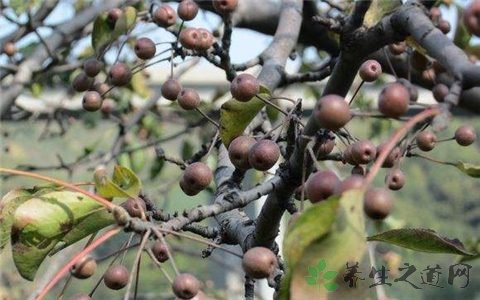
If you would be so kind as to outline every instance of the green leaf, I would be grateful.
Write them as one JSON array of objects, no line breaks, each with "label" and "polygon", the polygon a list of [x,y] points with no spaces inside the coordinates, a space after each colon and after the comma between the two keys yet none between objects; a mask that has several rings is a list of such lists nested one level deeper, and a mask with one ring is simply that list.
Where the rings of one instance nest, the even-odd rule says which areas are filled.
[{"label": "green leaf", "polygon": [[[130,157],[131,164],[132,170],[133,172],[138,173],[145,167],[147,160],[147,158],[145,150],[138,150],[129,153]],[[132,143],[131,146],[135,148],[135,147],[139,147],[141,145],[138,143]]]},{"label": "green leaf", "polygon": [[306,283],[311,286],[316,285],[317,285],[316,279],[314,277],[306,276],[305,279]]},{"label": "green leaf", "polygon": [[474,255],[466,250],[463,244],[457,239],[451,239],[441,236],[434,231],[429,229],[394,229],[367,238],[368,241],[379,241],[388,243],[418,251],[436,253],[445,253],[465,255]]},{"label": "green leaf", "polygon": [[328,271],[324,274],[322,278],[326,280],[333,280],[338,273],[335,271],[329,270],[331,271]]},{"label": "green leaf", "polygon": [[99,15],[94,22],[92,36],[92,46],[96,52],[98,54],[102,53],[107,46],[112,42],[122,35],[126,34],[132,29],[135,24],[136,20],[136,9],[130,6],[129,7],[124,8],[121,16],[115,23],[114,27],[109,23],[107,19],[108,14],[109,13],[105,12]]},{"label": "green leaf", "polygon": [[462,49],[468,48],[472,35],[467,29],[462,19],[463,19],[463,14],[464,8],[459,5],[456,5],[456,6],[458,12],[458,16],[456,30],[455,32],[453,41],[455,45]]},{"label": "green leaf", "polygon": [[[285,279],[280,290],[280,299],[350,299],[355,298],[364,299],[369,292],[368,285],[364,288],[351,289],[343,281],[343,276],[334,276],[334,282],[326,285],[324,289],[313,288],[307,284],[305,278],[308,270],[308,266],[317,265],[317,269],[328,269],[327,278],[334,274],[329,272],[345,273],[346,263],[353,264],[357,262],[364,265],[368,263],[368,259],[363,259],[366,251],[363,204],[363,190],[352,190],[340,196],[335,196],[312,206],[305,210],[293,225],[286,233],[283,248],[286,265]],[[337,290],[330,294],[329,290]]]},{"label": "green leaf", "polygon": [[317,264],[317,267],[320,272],[321,272],[326,269],[326,265],[327,267],[325,259],[322,258]]},{"label": "green leaf", "polygon": [[137,197],[141,189],[141,184],[140,180],[135,173],[128,168],[118,165],[114,166],[114,172],[111,180],[107,178],[104,175],[100,176],[95,175],[94,178],[96,188],[98,194],[105,198],[122,197]]},{"label": "green leaf", "polygon": [[[335,219],[335,215],[339,205],[338,199],[332,199],[328,201],[324,201],[305,210],[286,234],[284,241],[284,245],[283,250],[289,266],[293,268],[300,259],[308,246],[316,240],[321,238],[330,231]],[[323,272],[324,268],[316,267]]]},{"label": "green leaf", "polygon": [[113,32],[113,36],[115,36],[115,39],[120,36],[126,34],[133,28],[136,23],[137,12],[135,8],[131,6],[128,6],[123,9],[123,12],[121,16],[115,23],[115,27]]},{"label": "green leaf", "polygon": [[[234,138],[242,134],[245,129],[255,116],[264,106],[264,102],[256,97],[247,102],[241,102],[234,99],[231,99],[223,104],[220,111],[220,134],[223,144],[227,147]],[[260,96],[264,98],[270,98],[271,92],[266,87],[260,86]]]},{"label": "green leaf", "polygon": [[19,15],[23,13],[28,9],[31,9],[38,5],[41,2],[38,0],[27,0],[29,1],[23,0],[10,0],[9,3],[9,7],[13,9],[17,15]]},{"label": "green leaf", "polygon": [[329,291],[330,292],[334,291],[340,286],[335,282],[328,282],[324,284],[325,289]]},{"label": "green leaf", "polygon": [[[23,202],[15,211],[11,232],[12,254],[14,262],[21,276],[28,280],[33,280],[36,273],[40,265],[46,257],[59,242],[66,245],[78,240],[102,228],[106,225],[95,218],[89,218],[100,210],[105,210],[98,202],[77,192],[59,190],[61,191],[42,191],[31,196],[31,198]],[[89,219],[89,221],[87,225],[82,221]]]},{"label": "green leaf", "polygon": [[108,12],[104,12],[98,16],[95,20],[93,25],[92,38],[92,46],[95,51],[98,54],[102,53],[106,46],[113,40],[111,36],[113,32],[113,28],[107,20],[108,16]]},{"label": "green leaf", "polygon": [[182,158],[185,161],[189,159],[193,156],[193,146],[191,142],[188,139],[183,141],[181,152]]},{"label": "green leaf", "polygon": [[368,10],[365,15],[363,25],[369,28],[375,25],[386,15],[392,12],[393,10],[402,5],[402,0],[373,0]]},{"label": "green leaf", "polygon": [[38,83],[34,83],[30,86],[30,90],[32,94],[34,97],[38,97],[42,94],[43,88],[44,87],[40,84]]},{"label": "green leaf", "polygon": [[480,166],[467,163],[459,162],[454,165],[456,167],[462,172],[471,177],[478,178],[480,178]]},{"label": "green leaf", "polygon": [[79,219],[77,223],[61,240],[48,255],[52,255],[61,250],[71,245],[87,236],[115,223],[115,220],[112,215],[107,209],[102,207],[96,210],[92,210],[91,213],[84,217]]},{"label": "green leaf", "polygon": [[133,75],[130,82],[130,83],[132,90],[138,95],[143,98],[148,98],[151,94],[151,90],[147,84],[147,80],[145,72],[138,72],[134,74]]},{"label": "green leaf", "polygon": [[313,266],[309,266],[308,269],[309,274],[313,277],[317,277],[318,276],[318,272],[316,268]]},{"label": "green leaf", "polygon": [[6,245],[10,239],[10,233],[12,225],[14,221],[14,213],[18,206],[30,198],[31,194],[30,192],[24,189],[14,189],[6,194],[0,201],[0,250],[3,250]]},{"label": "green leaf", "polygon": [[165,165],[165,160],[160,158],[156,158],[153,162],[150,168],[149,178],[152,180],[156,178],[160,173]]}]

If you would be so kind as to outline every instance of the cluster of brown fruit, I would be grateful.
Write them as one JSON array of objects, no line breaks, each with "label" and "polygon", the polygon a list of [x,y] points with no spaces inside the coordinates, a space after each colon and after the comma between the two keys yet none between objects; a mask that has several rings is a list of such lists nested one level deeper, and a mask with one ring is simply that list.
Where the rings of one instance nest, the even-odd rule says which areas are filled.
[{"label": "cluster of brown fruit", "polygon": [[243,135],[233,139],[228,148],[229,157],[233,165],[238,169],[245,170],[252,168],[261,171],[266,171],[273,167],[280,157],[280,150],[278,146],[274,141],[267,139],[257,141],[252,137]]},{"label": "cluster of brown fruit", "polygon": [[[103,276],[104,285],[113,290],[118,290],[124,288],[128,283],[130,274],[127,268],[122,265],[119,264],[115,265],[111,265],[106,271]],[[72,267],[71,272],[72,276],[79,279],[86,279],[92,276],[95,272],[97,268],[97,264],[95,259],[90,256],[84,256]],[[78,300],[84,300],[91,299],[90,295],[84,294],[77,294],[72,298]]]},{"label": "cluster of brown fruit", "polygon": [[[385,150],[386,144],[374,145],[370,140],[358,140],[346,146],[342,154],[343,162],[354,166],[351,176],[342,181],[333,171],[328,170],[312,173],[302,187],[297,192],[296,198],[299,198],[299,192],[304,188],[305,195],[313,204],[322,201],[333,195],[337,195],[353,188],[366,188],[364,178],[366,170],[364,166],[375,161]],[[387,117],[396,119],[404,115],[408,109],[410,102],[416,99],[416,91],[412,89],[411,83],[403,79],[399,79],[395,82],[386,85],[381,91],[378,101],[378,111]],[[413,144],[402,150],[397,145],[387,156],[381,167],[393,169],[388,171],[385,177],[385,185],[392,190],[399,190],[405,185],[405,175],[398,167],[398,162],[402,156],[416,146],[423,151],[429,151],[433,149],[437,141],[436,135],[431,130],[424,130],[417,134]],[[331,94],[320,98],[314,110],[314,117],[319,127],[333,131],[338,131],[348,123],[352,117],[349,106],[343,97]],[[367,188],[364,198],[364,209],[366,214],[373,219],[383,219],[388,216],[393,206],[393,199],[388,190],[381,188]],[[381,73],[381,66],[375,60],[366,60],[359,70],[359,74],[363,81],[370,82],[376,80]],[[474,128],[468,125],[463,125],[457,129],[453,138],[460,146],[468,146],[476,140],[476,134]],[[316,154],[318,158],[322,158],[333,151],[335,144],[334,138],[331,133],[317,137]],[[448,86],[445,91],[441,85],[443,98],[448,94]],[[439,93],[434,87],[434,95]]]},{"label": "cluster of brown fruit", "polygon": [[[201,283],[194,275],[187,273],[179,273],[174,279],[172,285],[172,290],[175,295],[181,299],[191,299],[197,296],[195,299],[205,299],[205,296],[201,290]],[[130,272],[124,265],[118,264],[110,266],[103,275],[103,281],[106,287],[113,290],[119,290],[125,287],[128,283],[130,279]],[[96,260],[90,256],[84,256],[72,267],[71,272],[72,276],[79,279],[86,279],[92,276],[95,272],[97,268]],[[158,261],[162,263],[168,260],[169,256],[169,251],[167,246],[162,242],[158,240],[152,245],[151,249],[153,254]],[[93,299],[88,294],[80,293],[73,296],[73,300],[86,300]]]}]

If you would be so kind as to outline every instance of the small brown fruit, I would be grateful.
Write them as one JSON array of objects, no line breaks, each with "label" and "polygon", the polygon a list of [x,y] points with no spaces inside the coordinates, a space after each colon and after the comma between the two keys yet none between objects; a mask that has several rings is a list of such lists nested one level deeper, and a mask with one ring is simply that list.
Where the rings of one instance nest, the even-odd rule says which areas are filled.
[{"label": "small brown fruit", "polygon": [[190,27],[182,30],[181,31],[179,35],[179,41],[182,46],[187,49],[193,50],[197,49],[197,48],[200,43],[200,38],[201,40],[200,34],[197,28]]},{"label": "small brown fruit", "polygon": [[251,146],[248,155],[248,159],[251,166],[255,169],[261,171],[266,171],[275,165],[280,156],[280,150],[277,144],[269,139],[264,139],[257,142]]},{"label": "small brown fruit", "polygon": [[317,123],[320,127],[325,128],[331,130],[337,130],[341,128],[347,124],[351,120],[351,115],[348,103],[340,96],[331,94],[322,97],[318,100],[314,110],[314,117]]},{"label": "small brown fruit", "polygon": [[398,190],[402,188],[404,186],[405,182],[405,175],[400,169],[396,168],[391,170],[386,174],[385,181],[389,189],[394,190]]},{"label": "small brown fruit", "polygon": [[122,15],[123,13],[122,9],[118,8],[113,8],[109,10],[107,16],[107,21],[112,25],[114,25],[117,21]]},{"label": "small brown fruit", "polygon": [[342,193],[349,190],[355,189],[359,189],[365,187],[365,179],[363,176],[359,175],[351,175],[341,182],[339,186],[339,192]]},{"label": "small brown fruit", "polygon": [[172,101],[176,100],[179,94],[182,89],[182,86],[178,79],[170,77],[162,86],[161,88],[161,92],[162,96],[168,100]]},{"label": "small brown fruit", "polygon": [[197,30],[199,35],[199,39],[197,42],[196,46],[196,50],[201,51],[205,51],[209,49],[213,44],[214,42],[214,38],[212,34],[209,30],[202,28],[198,28]]},{"label": "small brown fruit", "polygon": [[470,125],[461,125],[455,132],[454,137],[457,143],[461,146],[468,146],[474,143],[476,139],[477,138],[475,129]]},{"label": "small brown fruit", "polygon": [[193,190],[200,191],[204,189],[209,185],[213,178],[213,174],[211,170],[205,163],[201,162],[195,162],[187,166],[183,174],[184,183],[188,186]]},{"label": "small brown fruit", "polygon": [[108,76],[110,83],[115,86],[122,86],[126,85],[131,82],[130,81],[132,77],[132,73],[129,67],[124,63],[118,62],[111,66]]},{"label": "small brown fruit", "polygon": [[154,42],[149,38],[143,37],[144,38],[139,38],[136,42],[134,47],[134,51],[138,58],[145,60],[146,60],[150,59],[154,57],[156,52],[156,46]]},{"label": "small brown fruit", "polygon": [[97,266],[97,264],[95,260],[90,256],[84,256],[73,266],[71,272],[72,276],[73,276],[80,279],[85,279],[90,277],[95,273]]},{"label": "small brown fruit", "polygon": [[331,196],[337,193],[340,184],[340,180],[337,175],[333,172],[329,170],[319,171],[310,175],[305,184],[306,190],[305,190],[307,198],[309,199],[311,203],[316,203],[326,199]]},{"label": "small brown fruit", "polygon": [[153,244],[151,249],[155,257],[158,261],[162,263],[168,260],[169,258],[168,252],[169,253],[168,247],[165,243],[160,240],[158,240]]},{"label": "small brown fruit", "polygon": [[438,83],[432,88],[432,92],[435,100],[438,102],[444,102],[445,97],[449,94],[449,87],[444,84],[440,83]]},{"label": "small brown fruit", "polygon": [[362,79],[366,82],[372,82],[376,80],[382,73],[382,68],[380,64],[375,60],[366,60],[361,66],[359,70],[359,74]]},{"label": "small brown fruit", "polygon": [[410,93],[406,87],[399,83],[393,83],[386,86],[381,92],[379,96],[378,107],[379,111],[386,116],[392,118],[397,118],[403,115],[408,109],[409,102],[410,98]]},{"label": "small brown fruit", "polygon": [[229,145],[228,152],[230,160],[235,167],[242,170],[246,170],[251,168],[248,158],[248,154],[250,149],[256,142],[255,138],[248,136],[242,136],[244,135],[236,137]]},{"label": "small brown fruit", "polygon": [[81,72],[73,79],[72,83],[72,87],[76,92],[80,92],[87,91],[92,85],[94,81],[93,78],[88,77],[85,73],[86,72]]},{"label": "small brown fruit", "polygon": [[420,132],[416,137],[416,142],[419,149],[423,151],[431,151],[435,147],[437,139],[436,135],[433,132],[427,130]]},{"label": "small brown fruit", "polygon": [[218,12],[223,15],[226,15],[232,13],[236,8],[238,4],[238,0],[213,0],[213,6],[217,12]]},{"label": "small brown fruit", "polygon": [[257,78],[252,75],[247,73],[243,73],[235,77],[232,82],[230,87],[230,91],[233,97],[237,100],[243,102],[247,102],[257,94],[258,94],[260,90],[260,86]]},{"label": "small brown fruit", "polygon": [[12,42],[6,42],[3,47],[3,51],[7,56],[11,57],[15,55],[16,51],[16,47],[14,43]]},{"label": "small brown fruit", "polygon": [[352,145],[351,152],[352,158],[356,163],[357,164],[366,164],[374,160],[376,156],[376,148],[373,144],[373,143],[368,140],[362,140],[356,142]]},{"label": "small brown fruit", "polygon": [[175,11],[170,5],[164,4],[157,8],[154,12],[152,16],[152,19],[154,23],[161,27],[166,27],[164,28],[171,26],[175,24],[177,16]]},{"label": "small brown fruit", "polygon": [[143,199],[139,198],[137,199],[130,198],[121,204],[121,205],[128,213],[131,217],[135,217],[140,218],[142,215],[142,210],[145,214],[146,210],[146,205]]},{"label": "small brown fruit", "polygon": [[103,67],[103,63],[95,58],[89,58],[84,62],[83,67],[85,74],[90,77],[94,77],[99,74]]},{"label": "small brown fruit", "polygon": [[172,285],[172,289],[175,295],[180,298],[185,299],[190,299],[196,296],[200,290],[200,283],[196,277],[188,273],[179,273],[175,278]]},{"label": "small brown fruit", "polygon": [[181,19],[185,21],[189,21],[195,18],[198,12],[199,8],[195,1],[191,0],[182,0],[179,4],[177,10],[178,15]]},{"label": "small brown fruit", "polygon": [[111,289],[116,290],[122,289],[123,288],[127,285],[129,278],[129,272],[127,268],[125,266],[121,265],[111,265],[107,270],[105,274],[103,279],[106,286]]},{"label": "small brown fruit", "polygon": [[99,93],[95,91],[87,91],[84,96],[83,98],[82,105],[84,109],[91,112],[99,110],[102,106],[103,99]]},{"label": "small brown fruit", "polygon": [[386,218],[390,213],[393,207],[393,199],[389,191],[383,188],[371,188],[366,191],[364,198],[364,210],[367,216],[375,220],[382,220]]},{"label": "small brown fruit", "polygon": [[250,277],[256,279],[268,278],[271,274],[272,275],[278,263],[276,255],[269,249],[264,247],[254,247],[245,252],[242,261],[242,266],[246,274]]},{"label": "small brown fruit", "polygon": [[180,92],[177,98],[178,103],[183,109],[188,110],[192,110],[196,108],[200,105],[200,97],[196,90],[195,89],[187,88],[183,88]]},{"label": "small brown fruit", "polygon": [[399,55],[405,52],[405,51],[407,47],[406,43],[403,41],[395,43],[389,45],[388,47],[391,53],[395,55]]},{"label": "small brown fruit", "polygon": [[476,36],[480,36],[480,0],[473,0],[465,9],[463,13],[463,21],[466,27],[469,32]]}]

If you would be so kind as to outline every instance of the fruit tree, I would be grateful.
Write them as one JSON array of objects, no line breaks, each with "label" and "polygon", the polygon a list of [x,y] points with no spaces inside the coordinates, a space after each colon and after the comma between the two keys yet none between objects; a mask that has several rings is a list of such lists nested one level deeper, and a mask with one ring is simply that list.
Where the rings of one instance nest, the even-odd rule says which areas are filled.
[{"label": "fruit tree", "polygon": [[[423,216],[413,214],[407,226],[396,219],[397,196],[410,184],[417,186],[423,181],[406,170],[422,161],[442,171],[432,173],[452,174],[444,185],[480,177],[480,166],[458,155],[476,147],[475,117],[465,118],[480,113],[480,43],[480,1],[430,0],[310,0],[214,0],[148,1],[144,0],[78,1],[1,1],[0,108],[5,145],[0,172],[3,187],[0,205],[0,249],[10,254],[19,277],[36,283],[21,291],[10,291],[15,297],[37,299],[119,297],[126,299],[222,299],[233,297],[210,279],[218,271],[204,272],[199,266],[221,252],[224,264],[234,262],[241,275],[243,291],[234,297],[254,300],[260,283],[267,283],[274,299],[388,299],[389,291],[381,284],[366,284],[381,279],[380,266],[382,258],[392,271],[403,270],[396,252],[399,246],[417,251],[449,254],[461,263],[479,257],[480,243],[466,241],[464,235],[448,239],[435,225],[414,227]],[[206,67],[222,72],[222,80],[211,94],[184,79],[189,71]],[[48,155],[32,155],[26,163],[10,132],[28,123],[26,152],[47,150]],[[239,46],[240,28],[270,36],[268,44],[252,42]],[[345,266],[373,269],[362,273],[365,280],[348,283]],[[240,61],[231,54],[234,46],[258,50],[256,55]],[[179,257],[187,253],[201,253],[200,264]],[[45,149],[31,138],[57,143]],[[415,192],[438,198],[427,186]],[[388,273],[395,282],[407,280],[398,273]],[[69,138],[79,126],[89,133]],[[468,204],[468,211],[478,211],[478,204]],[[412,204],[420,214],[423,204]],[[147,280],[159,282],[147,287]],[[245,212],[254,205],[258,211]],[[55,160],[45,158],[54,152]]]}]

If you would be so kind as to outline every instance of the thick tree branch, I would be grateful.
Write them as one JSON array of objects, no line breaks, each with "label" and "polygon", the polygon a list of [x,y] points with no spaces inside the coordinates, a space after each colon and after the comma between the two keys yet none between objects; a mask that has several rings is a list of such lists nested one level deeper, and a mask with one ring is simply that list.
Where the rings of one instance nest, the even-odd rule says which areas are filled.
[{"label": "thick tree branch", "polygon": [[[303,1],[285,0],[282,3],[282,12],[280,16],[280,21],[272,43],[264,53],[264,66],[258,78],[264,84],[272,90],[281,83],[283,77],[285,65],[290,53],[296,45],[302,22],[302,7]],[[275,239],[278,234],[278,230],[281,218],[285,210],[285,206],[277,200],[285,192],[281,185],[286,186],[294,184],[294,182],[289,184],[281,184],[274,192],[270,193],[257,219],[257,224],[251,245],[261,245],[269,247],[273,245]]]}]

